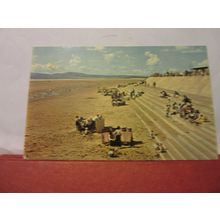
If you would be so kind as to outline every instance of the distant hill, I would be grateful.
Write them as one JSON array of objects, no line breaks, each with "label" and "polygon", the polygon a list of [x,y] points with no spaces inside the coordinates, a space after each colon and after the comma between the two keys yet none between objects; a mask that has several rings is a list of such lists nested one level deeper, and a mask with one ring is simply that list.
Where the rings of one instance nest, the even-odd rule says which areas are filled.
[{"label": "distant hill", "polygon": [[111,78],[115,77],[126,78],[144,78],[144,76],[126,75],[102,75],[88,74],[76,72],[67,72],[65,73],[55,73],[51,74],[41,73],[31,73],[31,79],[75,79],[92,78]]}]

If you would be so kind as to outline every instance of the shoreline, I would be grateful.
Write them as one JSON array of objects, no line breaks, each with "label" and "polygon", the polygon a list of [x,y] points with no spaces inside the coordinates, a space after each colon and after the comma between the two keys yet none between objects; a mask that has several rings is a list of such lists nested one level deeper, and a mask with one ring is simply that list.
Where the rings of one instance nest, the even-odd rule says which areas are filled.
[{"label": "shoreline", "polygon": [[32,79],[31,77],[30,81],[72,81],[70,80],[76,81],[74,80],[80,81],[84,81],[91,80],[93,81],[113,79],[113,80],[118,79],[116,80],[120,79],[124,79],[126,80],[133,79],[131,80],[138,79],[136,80],[146,79],[145,77],[141,78],[141,77],[134,78],[136,77],[132,78],[134,77],[123,77],[125,78],[121,77],[105,77],[101,78],[102,77],[98,78],[86,78],[70,79]]}]

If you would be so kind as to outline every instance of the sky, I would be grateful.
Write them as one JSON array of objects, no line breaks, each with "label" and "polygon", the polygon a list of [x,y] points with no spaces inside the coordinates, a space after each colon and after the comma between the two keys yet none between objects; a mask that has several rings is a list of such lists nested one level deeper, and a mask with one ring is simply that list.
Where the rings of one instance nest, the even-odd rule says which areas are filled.
[{"label": "sky", "polygon": [[146,75],[154,73],[176,72],[188,70],[193,67],[204,66],[208,65],[206,46],[144,46],[106,47],[99,45],[101,46],[89,47],[37,47],[33,48],[32,65],[32,72],[43,73],[53,73],[76,72],[101,75]]}]

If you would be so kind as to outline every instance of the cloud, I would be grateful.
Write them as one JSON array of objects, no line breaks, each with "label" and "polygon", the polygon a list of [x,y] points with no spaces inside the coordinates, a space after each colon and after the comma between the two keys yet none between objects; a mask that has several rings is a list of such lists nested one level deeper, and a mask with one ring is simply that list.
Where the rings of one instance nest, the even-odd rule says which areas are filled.
[{"label": "cloud", "polygon": [[147,65],[156,65],[160,60],[160,58],[158,57],[159,56],[148,51],[146,51],[144,55],[145,55],[147,59],[146,64]]},{"label": "cloud", "polygon": [[114,53],[107,53],[109,54],[104,54],[104,58],[106,62],[107,61],[109,63],[111,63],[115,56]]},{"label": "cloud", "polygon": [[58,69],[57,65],[50,63],[49,62],[46,66],[49,71],[53,71],[57,69]]},{"label": "cloud", "polygon": [[69,65],[72,66],[76,66],[80,64],[81,62],[81,58],[79,56],[73,55],[72,55],[70,60],[69,61]]},{"label": "cloud", "polygon": [[34,64],[32,64],[32,72],[43,71],[45,71],[45,69],[44,65],[36,63]]},{"label": "cloud", "polygon": [[41,64],[35,63],[37,64],[33,64],[32,67],[32,71],[35,72],[53,72],[57,70],[58,70],[59,67],[55,64],[49,63],[45,64]]}]

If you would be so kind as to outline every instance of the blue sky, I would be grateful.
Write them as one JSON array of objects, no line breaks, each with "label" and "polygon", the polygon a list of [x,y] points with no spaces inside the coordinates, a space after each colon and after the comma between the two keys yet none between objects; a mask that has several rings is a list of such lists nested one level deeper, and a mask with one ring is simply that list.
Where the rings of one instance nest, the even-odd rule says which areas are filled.
[{"label": "blue sky", "polygon": [[183,71],[196,66],[201,66],[208,65],[206,46],[148,46],[116,47],[105,47],[100,45],[95,47],[37,47],[33,48],[32,67],[32,72],[49,73],[78,72],[90,74],[109,75],[145,75],[157,72],[163,73],[167,71]]}]

